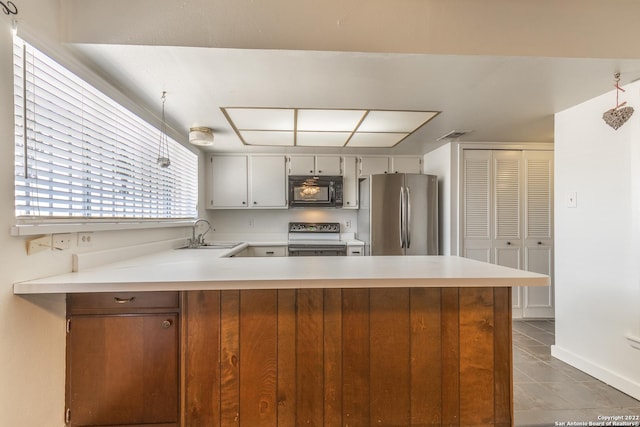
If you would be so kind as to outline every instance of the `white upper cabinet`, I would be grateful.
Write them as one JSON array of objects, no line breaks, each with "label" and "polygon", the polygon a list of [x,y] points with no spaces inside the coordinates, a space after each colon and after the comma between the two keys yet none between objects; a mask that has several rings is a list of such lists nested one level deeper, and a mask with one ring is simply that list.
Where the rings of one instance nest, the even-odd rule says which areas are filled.
[{"label": "white upper cabinet", "polygon": [[418,174],[422,173],[422,158],[418,156],[410,156],[404,157],[393,157],[390,159],[391,165],[391,169],[392,173],[411,173]]},{"label": "white upper cabinet", "polygon": [[320,175],[339,176],[343,174],[342,165],[342,157],[338,156],[316,156],[316,174]]},{"label": "white upper cabinet", "polygon": [[272,156],[254,156],[250,157],[250,184],[249,189],[251,197],[251,201],[250,206],[254,208],[287,208],[286,191],[285,155],[274,155]]},{"label": "white upper cabinet", "polygon": [[363,177],[375,174],[398,173],[422,173],[422,156],[396,156],[392,157],[382,156],[361,156],[359,160],[358,176]]},{"label": "white upper cabinet", "polygon": [[207,172],[209,187],[208,193],[207,208],[212,209],[263,208],[287,208],[286,187],[285,155],[261,156],[230,155],[228,156],[209,156],[209,171]]},{"label": "white upper cabinet", "polygon": [[289,166],[288,175],[312,175],[339,176],[343,174],[342,167],[342,160],[341,156],[323,156],[301,155],[289,156]]},{"label": "white upper cabinet", "polygon": [[235,156],[210,156],[208,164],[209,168],[208,174],[208,178],[209,187],[207,208],[242,208],[248,206],[248,160],[247,156],[241,155]]},{"label": "white upper cabinet", "polygon": [[343,208],[352,209],[357,209],[359,204],[358,201],[358,195],[359,185],[356,168],[357,162],[356,157],[348,156],[343,159],[344,170],[343,181]]},{"label": "white upper cabinet", "polygon": [[359,158],[358,176],[365,177],[369,175],[378,174],[384,174],[389,173],[389,157],[384,157],[364,156]]},{"label": "white upper cabinet", "polygon": [[289,156],[289,164],[288,175],[309,175],[315,173],[315,156],[311,155],[306,156]]}]

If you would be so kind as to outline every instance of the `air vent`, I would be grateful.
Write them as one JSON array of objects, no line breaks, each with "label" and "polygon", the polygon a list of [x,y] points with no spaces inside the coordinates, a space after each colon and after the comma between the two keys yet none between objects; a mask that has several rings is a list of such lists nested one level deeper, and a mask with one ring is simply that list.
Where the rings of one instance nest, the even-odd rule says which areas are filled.
[{"label": "air vent", "polygon": [[454,130],[438,138],[437,141],[448,139],[450,140],[457,139],[471,132],[472,131],[456,131]]}]

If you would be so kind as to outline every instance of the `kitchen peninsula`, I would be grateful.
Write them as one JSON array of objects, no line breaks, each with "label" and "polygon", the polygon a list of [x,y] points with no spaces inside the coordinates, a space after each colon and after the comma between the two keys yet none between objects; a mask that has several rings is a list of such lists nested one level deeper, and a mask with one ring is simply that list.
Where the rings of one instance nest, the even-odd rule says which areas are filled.
[{"label": "kitchen peninsula", "polygon": [[[239,425],[246,426],[342,425],[355,426],[463,425],[504,426],[513,425],[513,401],[511,341],[511,286],[548,286],[547,276],[449,256],[225,258],[225,250],[197,249],[166,251],[84,271],[14,284],[15,294],[67,293],[71,335],[68,340],[67,405],[71,408],[70,425],[97,425],[95,418],[109,413],[108,425],[207,426]],[[103,320],[118,319],[137,303],[141,314],[162,326],[150,333],[144,319],[129,339],[142,341],[168,330],[172,335],[159,341],[175,345],[168,350],[166,382],[139,405],[160,408],[139,414],[136,408],[114,414],[113,405],[137,401],[125,392],[136,388],[131,384],[112,401],[103,394],[93,400],[76,391],[89,386],[101,393],[115,393],[106,382],[108,368],[91,365],[106,376],[75,377],[74,370],[87,370],[72,364],[92,360],[108,363],[109,358],[100,358],[101,352],[111,352],[109,347],[96,349],[89,359],[76,356],[87,350],[74,344],[74,317],[85,320],[96,314]],[[92,341],[102,341],[110,327],[103,323],[85,330]],[[166,354],[161,348],[142,355],[153,360]],[[158,385],[157,375],[143,376],[140,381]],[[147,305],[150,296],[155,296],[158,306]]]}]

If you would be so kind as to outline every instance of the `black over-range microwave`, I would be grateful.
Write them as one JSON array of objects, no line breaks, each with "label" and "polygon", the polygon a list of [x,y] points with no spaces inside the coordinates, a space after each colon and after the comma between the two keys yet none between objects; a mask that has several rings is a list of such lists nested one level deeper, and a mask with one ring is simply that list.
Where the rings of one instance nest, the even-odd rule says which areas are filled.
[{"label": "black over-range microwave", "polygon": [[289,207],[330,207],[341,208],[343,205],[343,176],[297,176],[289,176],[288,184],[289,194]]}]

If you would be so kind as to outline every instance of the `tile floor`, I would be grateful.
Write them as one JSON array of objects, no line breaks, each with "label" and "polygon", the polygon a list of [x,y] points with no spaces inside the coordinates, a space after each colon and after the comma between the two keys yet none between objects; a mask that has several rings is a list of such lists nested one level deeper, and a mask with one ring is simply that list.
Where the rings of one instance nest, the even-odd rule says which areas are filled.
[{"label": "tile floor", "polygon": [[571,422],[598,422],[598,416],[615,415],[640,415],[640,402],[623,393],[551,356],[550,345],[554,343],[554,322],[550,320],[513,320],[514,396],[515,426],[553,426],[563,422],[567,425]]}]

